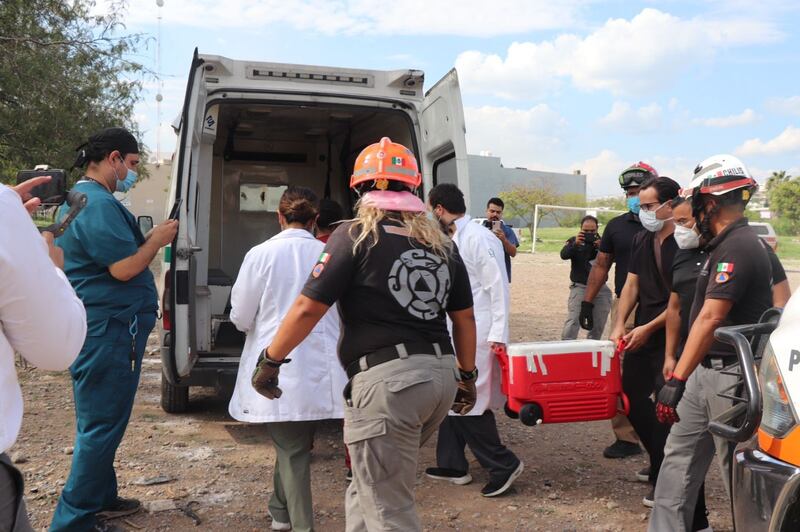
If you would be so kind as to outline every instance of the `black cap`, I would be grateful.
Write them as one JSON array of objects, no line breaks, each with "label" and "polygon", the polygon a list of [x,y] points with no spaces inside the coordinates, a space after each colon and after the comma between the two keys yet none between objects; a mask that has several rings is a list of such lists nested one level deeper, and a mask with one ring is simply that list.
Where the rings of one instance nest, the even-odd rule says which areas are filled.
[{"label": "black cap", "polygon": [[127,129],[120,127],[110,127],[102,130],[90,136],[87,142],[77,148],[78,155],[73,168],[85,166],[87,162],[100,160],[113,151],[117,150],[124,154],[139,154],[139,146],[137,140]]}]

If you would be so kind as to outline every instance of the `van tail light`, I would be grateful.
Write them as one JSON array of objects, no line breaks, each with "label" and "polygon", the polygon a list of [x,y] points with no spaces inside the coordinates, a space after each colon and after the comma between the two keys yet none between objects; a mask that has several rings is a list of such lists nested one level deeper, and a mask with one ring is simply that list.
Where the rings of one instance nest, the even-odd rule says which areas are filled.
[{"label": "van tail light", "polygon": [[172,274],[171,269],[168,269],[165,275],[162,305],[162,328],[166,331],[171,331],[171,282]]},{"label": "van tail light", "polygon": [[768,344],[760,366],[760,377],[763,400],[763,409],[761,425],[761,429],[774,438],[784,438],[797,424],[797,419],[780,371],[771,344]]}]

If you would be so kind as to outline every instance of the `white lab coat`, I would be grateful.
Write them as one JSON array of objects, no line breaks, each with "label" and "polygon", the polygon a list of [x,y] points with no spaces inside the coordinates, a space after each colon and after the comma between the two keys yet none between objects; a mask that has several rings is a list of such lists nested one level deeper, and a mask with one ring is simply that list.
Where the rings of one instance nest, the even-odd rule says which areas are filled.
[{"label": "white lab coat", "polygon": [[479,224],[472,222],[470,216],[466,215],[455,221],[455,232],[453,237],[467,270],[472,289],[477,333],[476,366],[479,372],[476,385],[477,391],[477,400],[475,406],[468,415],[481,415],[487,410],[501,407],[505,400],[501,390],[501,370],[495,354],[491,351],[490,342],[508,343],[509,289],[509,285],[505,267],[502,243],[491,231]]},{"label": "white lab coat", "polygon": [[288,355],[293,360],[280,368],[279,385],[283,392],[282,398],[270,400],[257,393],[251,385],[251,378],[261,351],[271,343],[282,321],[302,289],[325,246],[307,231],[300,229],[287,229],[255,247],[247,253],[231,293],[231,320],[237,328],[247,334],[233,395],[229,405],[229,413],[236,420],[248,422],[283,422],[343,418],[343,403],[342,392],[347,380],[337,356],[337,345],[339,337],[339,318],[335,306],[331,308],[302,343]]}]

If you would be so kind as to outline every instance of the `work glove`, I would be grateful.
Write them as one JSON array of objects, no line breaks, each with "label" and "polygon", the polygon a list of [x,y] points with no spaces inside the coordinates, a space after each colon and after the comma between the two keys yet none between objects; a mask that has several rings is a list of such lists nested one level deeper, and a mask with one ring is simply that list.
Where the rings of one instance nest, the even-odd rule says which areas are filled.
[{"label": "work glove", "polygon": [[271,400],[281,397],[282,391],[278,386],[278,375],[282,364],[290,362],[290,358],[279,362],[268,359],[266,348],[260,355],[251,379],[251,383],[254,389],[261,395]]},{"label": "work glove", "polygon": [[677,406],[683,395],[686,385],[686,381],[673,374],[666,382],[657,395],[656,415],[659,422],[667,424],[672,424],[680,421],[677,411]]},{"label": "work glove", "polygon": [[579,322],[581,327],[586,330],[592,330],[594,325],[593,318],[593,311],[594,305],[592,302],[582,301],[581,306],[579,317]]},{"label": "work glove", "polygon": [[456,413],[461,415],[465,415],[471,411],[475,405],[477,397],[476,383],[477,377],[477,372],[476,370],[471,378],[464,378],[464,374],[462,371],[462,378],[458,383],[457,392],[451,409]]}]

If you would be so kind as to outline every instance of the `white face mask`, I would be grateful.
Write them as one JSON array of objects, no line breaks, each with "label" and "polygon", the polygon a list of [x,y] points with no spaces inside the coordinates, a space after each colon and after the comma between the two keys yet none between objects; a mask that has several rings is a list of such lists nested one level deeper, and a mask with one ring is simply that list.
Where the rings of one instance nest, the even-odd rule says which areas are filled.
[{"label": "white face mask", "polygon": [[652,232],[657,232],[661,230],[665,222],[670,219],[658,219],[656,215],[657,211],[663,207],[666,203],[660,206],[656,209],[652,211],[640,210],[639,215],[640,220],[644,228]]},{"label": "white face mask", "polygon": [[687,228],[676,223],[674,233],[674,237],[679,248],[682,249],[695,249],[699,247],[700,239],[700,235],[695,230],[696,224],[691,228]]}]

